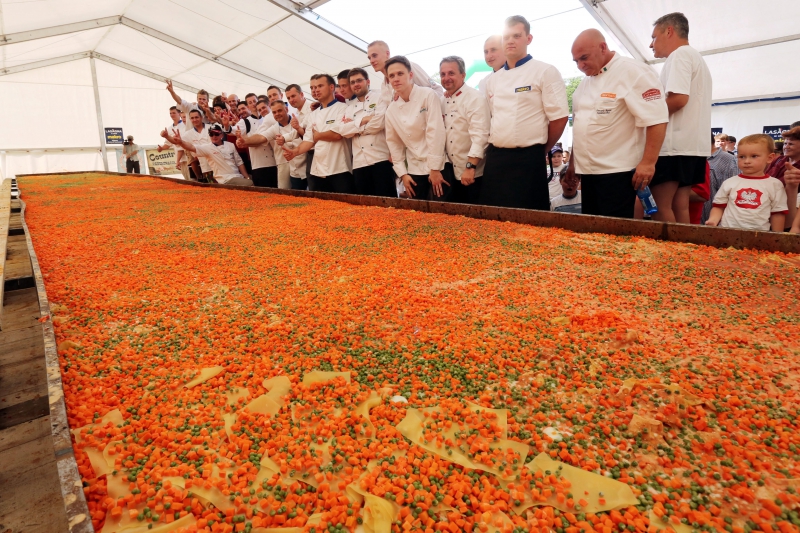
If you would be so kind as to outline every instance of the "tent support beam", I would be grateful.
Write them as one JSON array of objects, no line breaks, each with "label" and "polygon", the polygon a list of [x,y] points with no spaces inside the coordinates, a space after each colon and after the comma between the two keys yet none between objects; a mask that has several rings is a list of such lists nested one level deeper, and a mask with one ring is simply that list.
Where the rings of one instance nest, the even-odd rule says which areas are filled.
[{"label": "tent support beam", "polygon": [[[95,52],[87,51],[45,60],[28,63],[11,67],[0,69],[0,76],[8,75],[51,66],[67,62],[88,58],[95,58],[119,67],[152,79],[166,83],[167,77],[152,72],[103,54]],[[189,85],[174,81],[173,85],[178,88],[196,94],[200,89]]]},{"label": "tent support beam", "polygon": [[84,52],[37,61],[0,69],[0,76],[8,75],[51,66],[63,63],[87,58],[91,56],[91,52]]},{"label": "tent support beam", "polygon": [[[778,44],[800,40],[800,34],[793,34],[771,39],[746,43],[720,48],[703,51],[699,51],[702,56],[707,56],[725,53]],[[647,61],[648,64],[657,64],[665,61],[665,59],[657,59],[653,60]]]},{"label": "tent support beam", "polygon": [[[279,7],[324,31],[330,35],[359,50],[366,53],[368,43],[323,18],[307,7],[299,7],[296,3],[291,0],[267,0],[272,4]],[[318,7],[325,2],[312,2],[309,6]]]},{"label": "tent support beam", "polygon": [[[163,76],[122,61],[100,53],[92,52],[91,56],[97,59],[130,71],[152,79],[166,83],[168,79],[167,77]],[[175,81],[173,81],[173,85],[178,88],[188,91],[194,94],[199,92],[198,88]]]},{"label": "tent support beam", "polygon": [[119,24],[122,17],[118,16],[112,16],[68,24],[9,34],[0,35],[0,46],[24,42],[39,39],[63,35]]},{"label": "tent support beam", "polygon": [[207,51],[156,30],[123,16],[120,21],[121,24],[147,35],[182,49],[203,58],[255,79],[271,85],[286,86],[287,83],[264,75],[258,72],[218,56]]},{"label": "tent support beam", "polygon": [[108,173],[108,165],[104,127],[102,118],[100,97],[95,62],[95,58],[90,56],[90,63],[93,85],[97,119],[98,131],[104,170]]}]

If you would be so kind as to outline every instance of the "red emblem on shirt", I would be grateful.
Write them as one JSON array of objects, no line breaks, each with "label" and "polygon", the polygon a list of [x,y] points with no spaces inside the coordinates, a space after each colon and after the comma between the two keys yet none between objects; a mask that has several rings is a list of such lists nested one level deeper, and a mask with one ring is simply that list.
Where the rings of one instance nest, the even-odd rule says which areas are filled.
[{"label": "red emblem on shirt", "polygon": [[744,188],[737,191],[737,197],[735,201],[735,205],[744,209],[756,209],[762,205],[761,199],[763,192],[752,188]]},{"label": "red emblem on shirt", "polygon": [[648,101],[657,100],[661,98],[661,92],[659,89],[653,88],[646,91],[642,94],[643,100]]}]

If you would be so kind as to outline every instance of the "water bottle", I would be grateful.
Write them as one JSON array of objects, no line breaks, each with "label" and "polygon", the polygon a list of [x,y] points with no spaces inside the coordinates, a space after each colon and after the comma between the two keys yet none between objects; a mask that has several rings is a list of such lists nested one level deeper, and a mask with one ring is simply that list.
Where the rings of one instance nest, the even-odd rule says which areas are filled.
[{"label": "water bottle", "polygon": [[648,186],[644,186],[644,188],[637,190],[637,195],[643,207],[645,214],[649,216],[657,213],[658,209],[656,203]]}]

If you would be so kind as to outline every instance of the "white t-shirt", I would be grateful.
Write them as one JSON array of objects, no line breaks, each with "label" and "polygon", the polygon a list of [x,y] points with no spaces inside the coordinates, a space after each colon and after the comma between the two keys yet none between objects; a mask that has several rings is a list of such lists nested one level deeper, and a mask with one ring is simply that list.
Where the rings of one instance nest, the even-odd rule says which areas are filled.
[{"label": "white t-shirt", "polygon": [[[566,165],[562,164],[561,166],[553,166],[553,175],[552,179],[548,182],[549,192],[549,196],[551,200],[557,196],[561,195],[563,191],[560,181],[560,173]],[[550,176],[550,169],[548,164],[547,167],[547,175]]]},{"label": "white t-shirt", "polygon": [[[182,136],[183,140],[191,143],[195,146],[202,144],[211,142],[208,133],[208,126],[204,124],[199,132],[192,127],[189,128]],[[207,158],[199,155],[197,158],[201,168],[201,172],[205,173],[211,171],[211,167]]]},{"label": "white t-shirt", "polygon": [[573,132],[573,152],[575,156],[575,169],[577,174],[601,175],[634,170],[644,155],[647,127],[668,122],[669,118],[666,102],[661,85],[652,67],[616,53],[598,75],[584,77],[573,94],[574,127]]},{"label": "white t-shirt", "polygon": [[223,184],[235,178],[244,178],[239,171],[238,166],[244,164],[236,150],[236,146],[229,142],[225,142],[219,146],[209,143],[203,143],[195,145],[196,150],[198,155],[207,158],[213,171],[213,175],[217,182]]},{"label": "white t-shirt", "polygon": [[686,45],[678,48],[668,57],[661,72],[660,78],[666,95],[670,93],[688,95],[690,100],[684,107],[670,116],[665,139],[660,152],[662,156],[682,155],[707,157],[709,150],[709,140],[711,125],[712,79],[709,69],[699,52],[690,46]]},{"label": "white t-shirt", "polygon": [[773,213],[788,213],[787,197],[783,184],[777,179],[771,176],[757,177],[746,177],[740,174],[724,181],[713,200],[713,207],[723,208],[724,212],[719,225],[723,227],[767,231],[771,230],[770,217]]},{"label": "white t-shirt", "polygon": [[578,190],[575,197],[568,199],[561,194],[551,199],[551,211],[558,212],[578,214],[581,214],[582,200],[581,190]]},{"label": "white t-shirt", "polygon": [[[337,141],[320,141],[315,144],[311,172],[312,176],[324,177],[347,172],[352,172],[352,157],[349,144],[344,138]],[[336,131],[337,125],[344,115],[347,105],[335,99],[326,106],[321,106],[310,114],[307,120],[303,141],[313,142],[313,126],[317,127],[316,131],[320,133],[332,130]]]},{"label": "white t-shirt", "polygon": [[519,61],[514,69],[507,69],[507,65],[490,76],[486,86],[486,94],[492,116],[489,142],[497,148],[518,148],[547,143],[549,122],[569,116],[569,109],[565,84],[559,71],[553,66],[533,59],[529,55]]}]

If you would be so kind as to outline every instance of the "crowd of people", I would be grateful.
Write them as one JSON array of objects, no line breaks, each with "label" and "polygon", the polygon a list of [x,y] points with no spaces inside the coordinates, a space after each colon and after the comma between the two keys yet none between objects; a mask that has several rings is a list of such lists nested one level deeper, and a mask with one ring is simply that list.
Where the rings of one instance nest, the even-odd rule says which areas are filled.
[{"label": "crowd of people", "polygon": [[651,66],[612,52],[600,31],[592,29],[580,33],[572,47],[573,60],[585,75],[573,95],[573,145],[568,152],[558,143],[571,116],[565,83],[556,67],[533,59],[527,50],[532,41],[529,22],[519,15],[507,18],[502,35],[491,36],[484,45],[484,58],[494,71],[475,89],[466,85],[465,61],[458,56],[441,59],[438,84],[420,67],[403,56],[392,56],[388,44],[377,40],[368,46],[368,61],[383,78],[380,87],[372,87],[368,73],[362,68],[345,69],[336,76],[318,73],[310,78],[311,101],[298,85],[270,86],[264,95],[221,95],[211,100],[206,90],[198,91],[196,103],[180,98],[168,81],[167,89],[177,104],[169,110],[174,124],[160,133],[167,140],[159,149],[174,147],[184,179],[228,184],[407,198],[629,218],[649,216],[641,205],[654,201],[658,210],[650,215],[654,220],[800,233],[797,202],[800,179],[800,122],[784,133],[783,154],[777,154],[773,138],[763,134],[740,138],[710,136],[712,79],[702,55],[689,44],[689,22],[681,12],[662,16],[653,25],[651,46],[655,57],[666,59],[659,77]]}]

